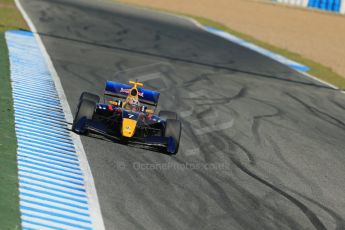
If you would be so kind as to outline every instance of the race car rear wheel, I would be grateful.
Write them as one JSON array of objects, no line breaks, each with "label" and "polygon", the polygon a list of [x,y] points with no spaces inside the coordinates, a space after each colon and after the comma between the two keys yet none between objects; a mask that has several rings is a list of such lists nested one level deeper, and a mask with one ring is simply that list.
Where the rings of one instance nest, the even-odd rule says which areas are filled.
[{"label": "race car rear wheel", "polygon": [[[167,152],[171,154],[176,154],[178,151],[181,134],[181,121],[174,119],[167,119],[166,122],[165,130],[164,135],[166,137],[172,137],[174,141],[173,143],[168,142]],[[173,144],[175,146],[169,146],[169,144]]]},{"label": "race car rear wheel", "polygon": [[80,97],[79,101],[85,100],[89,100],[95,102],[95,103],[99,103],[100,99],[101,98],[97,95],[87,92],[83,92]]},{"label": "race car rear wheel", "polygon": [[163,111],[160,111],[158,115],[161,118],[159,119],[165,120],[170,119],[177,120],[177,113],[171,111],[167,111],[161,110]]},{"label": "race car rear wheel", "polygon": [[92,120],[94,112],[96,107],[96,103],[93,101],[85,99],[84,99],[80,101],[79,106],[76,113],[73,123],[72,128],[73,131],[82,134],[87,134],[87,130],[85,128],[85,124],[87,120]]}]

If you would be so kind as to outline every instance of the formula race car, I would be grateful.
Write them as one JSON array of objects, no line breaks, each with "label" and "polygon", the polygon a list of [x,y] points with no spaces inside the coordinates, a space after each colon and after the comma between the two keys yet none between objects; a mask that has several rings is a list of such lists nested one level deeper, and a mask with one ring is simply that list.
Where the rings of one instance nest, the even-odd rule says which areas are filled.
[{"label": "formula race car", "polygon": [[181,133],[181,123],[177,118],[177,113],[169,111],[161,111],[155,116],[155,112],[160,94],[161,93],[141,88],[143,84],[139,82],[129,81],[132,86],[111,81],[107,81],[104,93],[104,102],[99,104],[100,96],[86,92],[81,94],[72,127],[72,130],[77,133],[87,135],[91,133],[95,134],[124,143],[138,144],[161,149],[170,154],[176,154],[178,151]]}]

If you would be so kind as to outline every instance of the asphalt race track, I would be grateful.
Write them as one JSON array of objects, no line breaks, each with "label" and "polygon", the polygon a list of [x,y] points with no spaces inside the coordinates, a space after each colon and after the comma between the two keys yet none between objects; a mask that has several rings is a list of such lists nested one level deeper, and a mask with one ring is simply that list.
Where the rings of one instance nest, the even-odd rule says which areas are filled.
[{"label": "asphalt race track", "polygon": [[58,73],[71,108],[74,112],[82,90],[102,95],[105,80],[127,81],[126,75],[115,75],[116,72],[133,68],[154,73],[142,76],[146,87],[161,91],[159,109],[177,110],[183,123],[183,130],[180,151],[176,156],[168,156],[157,152],[118,144],[90,137],[81,137],[92,170],[105,223],[106,229],[345,229],[345,94],[322,85],[272,60],[203,31],[187,20],[154,12],[101,1],[60,0],[56,1],[40,0],[20,1],[37,28]]}]

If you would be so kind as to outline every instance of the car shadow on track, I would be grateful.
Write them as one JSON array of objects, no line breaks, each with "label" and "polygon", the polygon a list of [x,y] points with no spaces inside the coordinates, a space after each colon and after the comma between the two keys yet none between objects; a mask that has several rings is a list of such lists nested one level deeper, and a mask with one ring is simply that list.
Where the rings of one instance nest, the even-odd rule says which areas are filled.
[{"label": "car shadow on track", "polygon": [[[76,133],[77,135],[85,137],[92,138],[102,141],[108,142],[116,144],[119,144],[123,146],[127,146],[131,148],[133,147],[134,148],[146,150],[157,153],[170,156],[173,156],[174,154],[167,153],[164,147],[157,147],[149,146],[142,144],[133,143],[122,141],[117,140],[117,139],[105,136],[94,134],[94,133],[86,135],[78,134]],[[74,132],[70,129],[67,129],[71,132]]]}]

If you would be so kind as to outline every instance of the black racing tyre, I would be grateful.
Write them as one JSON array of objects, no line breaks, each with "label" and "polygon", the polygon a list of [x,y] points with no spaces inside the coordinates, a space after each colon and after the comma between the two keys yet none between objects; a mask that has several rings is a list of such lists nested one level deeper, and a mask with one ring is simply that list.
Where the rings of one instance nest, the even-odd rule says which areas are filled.
[{"label": "black racing tyre", "polygon": [[95,102],[95,103],[99,103],[100,99],[101,98],[97,95],[87,92],[83,92],[80,97],[79,101],[85,100],[89,100]]},{"label": "black racing tyre", "polygon": [[171,153],[173,154],[176,154],[178,151],[180,141],[181,133],[181,121],[174,119],[168,119],[167,118],[166,123],[164,134],[165,137],[172,137],[175,141],[175,151]]},{"label": "black racing tyre", "polygon": [[165,120],[170,119],[177,120],[177,113],[171,111],[167,111],[161,110],[163,111],[160,111],[158,115],[161,118],[159,119]]},{"label": "black racing tyre", "polygon": [[76,113],[75,117],[73,121],[72,130],[78,133],[85,134],[88,132],[85,130],[78,130],[78,131],[75,129],[78,122],[82,119],[92,120],[96,106],[96,103],[93,101],[85,99],[84,98],[81,102],[80,100],[79,106]]}]

